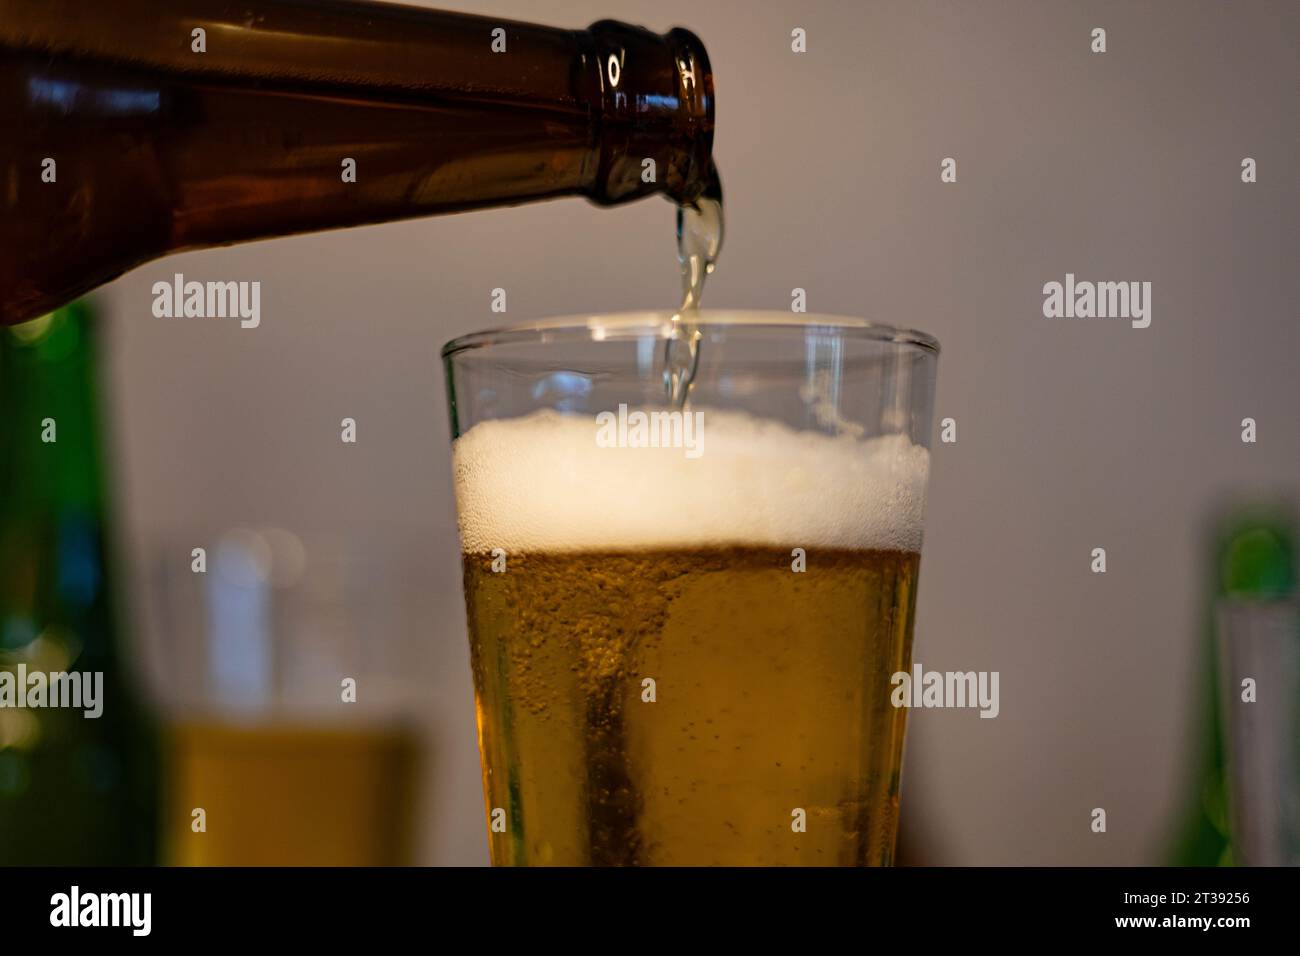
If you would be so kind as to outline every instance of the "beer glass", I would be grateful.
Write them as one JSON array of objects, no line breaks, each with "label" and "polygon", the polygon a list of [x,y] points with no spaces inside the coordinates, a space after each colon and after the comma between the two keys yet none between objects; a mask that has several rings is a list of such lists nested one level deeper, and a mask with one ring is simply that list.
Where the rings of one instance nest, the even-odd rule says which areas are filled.
[{"label": "beer glass", "polygon": [[[164,718],[163,861],[170,865],[227,866],[347,866],[398,865],[411,862],[423,754],[416,728],[419,715],[409,635],[415,633],[410,586],[402,569],[416,565],[415,541],[378,541],[326,529],[245,528],[195,528],[159,537],[154,550],[149,593],[152,624],[141,647],[152,677],[153,700]],[[195,573],[190,550],[197,542],[206,545],[203,573]],[[194,809],[203,808],[203,827],[195,828]]]},{"label": "beer glass", "polygon": [[[892,675],[909,670],[938,344],[926,335],[847,318],[773,313],[704,311],[687,330],[671,314],[645,313],[563,319],[465,336],[445,346],[457,507],[491,860],[498,865],[880,865],[891,863],[896,831],[905,712],[891,703]],[[665,380],[693,339],[698,342],[688,398],[681,409],[669,405]]]}]

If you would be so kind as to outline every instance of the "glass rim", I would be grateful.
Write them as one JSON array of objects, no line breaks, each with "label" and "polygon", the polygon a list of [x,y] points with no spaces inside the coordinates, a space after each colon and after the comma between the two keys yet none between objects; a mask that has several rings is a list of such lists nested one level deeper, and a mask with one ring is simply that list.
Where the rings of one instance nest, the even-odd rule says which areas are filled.
[{"label": "glass rim", "polygon": [[[509,344],[574,340],[598,341],[635,337],[651,332],[662,338],[670,337],[676,312],[646,310],[546,318],[473,332],[450,339],[439,352],[444,360],[467,351]],[[697,313],[696,324],[704,328],[722,328],[813,329],[837,332],[858,340],[877,341],[917,348],[935,355],[941,351],[936,337],[918,330],[875,323],[861,318],[826,314],[787,313],[773,310],[705,309]]]}]

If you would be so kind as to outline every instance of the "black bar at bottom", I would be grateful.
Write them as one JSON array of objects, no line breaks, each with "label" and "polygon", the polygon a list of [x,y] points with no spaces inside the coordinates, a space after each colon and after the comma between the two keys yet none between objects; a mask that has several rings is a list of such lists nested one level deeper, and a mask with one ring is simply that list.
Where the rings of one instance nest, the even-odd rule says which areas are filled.
[{"label": "black bar at bottom", "polygon": [[[971,942],[1111,936],[1185,941],[1196,935],[1229,944],[1256,930],[1283,932],[1295,928],[1295,870],[1107,868],[1089,869],[970,868],[858,870],[699,869],[623,870],[391,869],[48,869],[0,869],[0,932],[5,944],[62,937],[82,945],[151,939],[166,943],[279,942],[336,947],[350,942],[442,948],[517,942],[619,950],[640,940],[674,946],[714,938],[735,946],[750,938],[772,946],[782,937],[810,944],[848,935],[849,945],[868,946],[882,939],[928,943],[949,939]],[[85,926],[86,922],[117,922],[117,926]]]}]

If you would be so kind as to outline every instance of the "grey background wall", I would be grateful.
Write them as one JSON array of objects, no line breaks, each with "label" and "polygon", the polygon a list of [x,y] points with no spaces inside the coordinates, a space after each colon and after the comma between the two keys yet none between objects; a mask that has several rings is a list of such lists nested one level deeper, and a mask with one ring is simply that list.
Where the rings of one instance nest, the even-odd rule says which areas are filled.
[{"label": "grey background wall", "polygon": [[[957,419],[958,443],[935,446],[917,633],[917,658],[930,668],[1000,670],[1002,716],[982,721],[974,711],[912,712],[903,806],[936,863],[1158,863],[1176,811],[1188,800],[1188,740],[1200,702],[1202,523],[1222,493],[1300,490],[1300,310],[1295,269],[1300,253],[1299,6],[1293,3],[913,3],[460,0],[458,9],[575,27],[609,16],[663,30],[685,24],[703,37],[716,70],[719,118],[716,149],[729,201],[728,239],[708,304],[786,310],[793,286],[807,289],[810,311],[853,314],[928,330],[943,342],[937,416]],[[452,336],[499,321],[489,310],[490,289],[507,288],[510,321],[587,311],[671,307],[677,294],[671,206],[657,199],[611,211],[574,200],[191,253],[138,269],[100,294],[110,314],[113,431],[137,607],[149,606],[149,566],[163,541],[246,523],[345,531],[360,549],[397,546],[406,556],[394,570],[412,611],[406,668],[430,746],[420,859],[434,864],[486,861],[438,347]],[[152,318],[150,285],[179,271],[194,279],[261,279],[263,325]],[[1042,285],[1070,272],[1083,279],[1151,281],[1152,325],[1044,319]],[[1090,834],[1088,812],[1108,808],[1109,833]],[[1107,548],[1109,573],[1089,573],[1091,548]],[[358,420],[358,444],[338,441],[342,416]],[[1259,443],[1241,443],[1240,420],[1257,418]],[[790,53],[790,30],[807,29],[808,53]],[[1091,28],[1107,29],[1108,52],[1090,53]],[[940,183],[942,158],[958,160],[958,182]],[[1241,183],[1240,161],[1257,159],[1259,182]],[[146,644],[172,639],[145,616]]]}]

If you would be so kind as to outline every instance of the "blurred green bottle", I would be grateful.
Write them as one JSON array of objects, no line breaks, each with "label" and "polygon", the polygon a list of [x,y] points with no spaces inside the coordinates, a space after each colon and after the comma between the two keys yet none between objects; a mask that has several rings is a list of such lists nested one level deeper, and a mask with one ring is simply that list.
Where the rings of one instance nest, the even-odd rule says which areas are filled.
[{"label": "blurred green bottle", "polygon": [[1226,510],[1214,525],[1204,613],[1205,633],[1200,697],[1203,709],[1195,791],[1172,850],[1170,864],[1180,866],[1233,865],[1228,826],[1226,769],[1223,726],[1219,702],[1217,643],[1215,639],[1215,606],[1222,597],[1274,597],[1290,593],[1296,584],[1295,515],[1283,505],[1241,504]]},{"label": "blurred green bottle", "polygon": [[91,307],[81,301],[30,322],[0,331],[0,671],[10,671],[12,688],[22,663],[28,672],[102,672],[102,716],[89,719],[81,709],[0,707],[0,864],[148,864],[156,859],[158,777],[156,731],[142,705],[141,693],[126,670],[118,623],[100,427],[96,327]]}]

